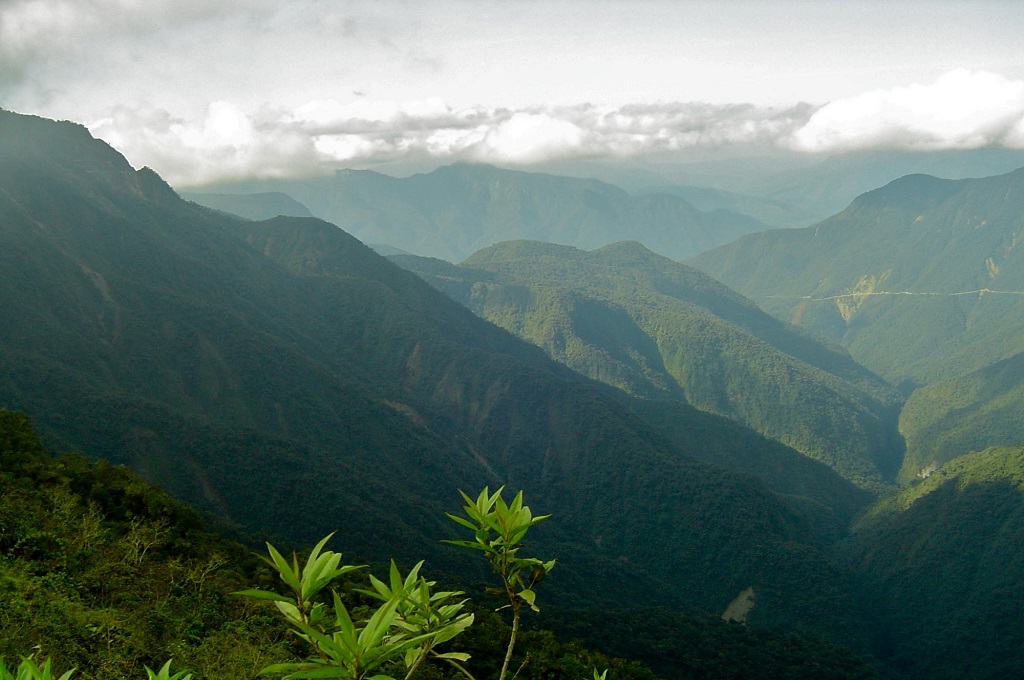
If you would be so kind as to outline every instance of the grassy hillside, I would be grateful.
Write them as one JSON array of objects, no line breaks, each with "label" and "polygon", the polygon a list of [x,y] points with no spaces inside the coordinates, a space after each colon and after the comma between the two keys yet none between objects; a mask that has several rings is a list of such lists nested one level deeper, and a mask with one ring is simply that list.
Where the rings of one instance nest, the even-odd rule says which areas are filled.
[{"label": "grassy hillside", "polygon": [[544,349],[553,358],[583,374],[645,398],[685,401],[708,412],[730,417],[827,465],[861,486],[879,491],[899,466],[902,450],[894,425],[901,399],[894,389],[852,361],[844,352],[829,348],[760,311],[748,301],[700,272],[654,254],[637,243],[619,243],[591,252],[536,242],[507,242],[479,251],[460,266],[397,255],[393,260],[407,266],[482,316]]}]

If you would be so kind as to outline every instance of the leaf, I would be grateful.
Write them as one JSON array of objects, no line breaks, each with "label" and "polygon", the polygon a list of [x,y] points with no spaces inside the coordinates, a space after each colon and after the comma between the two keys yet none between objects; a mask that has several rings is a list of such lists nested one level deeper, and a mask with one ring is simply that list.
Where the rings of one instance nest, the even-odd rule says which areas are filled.
[{"label": "leaf", "polygon": [[255,590],[237,591],[230,594],[234,595],[248,597],[258,599],[286,602],[294,605],[294,600],[279,594],[267,591],[259,590]]}]

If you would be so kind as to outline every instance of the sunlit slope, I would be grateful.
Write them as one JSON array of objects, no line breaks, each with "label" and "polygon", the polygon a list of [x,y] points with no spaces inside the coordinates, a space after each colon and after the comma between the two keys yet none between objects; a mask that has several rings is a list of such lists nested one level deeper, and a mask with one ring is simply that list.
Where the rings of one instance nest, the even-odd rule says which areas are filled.
[{"label": "sunlit slope", "polygon": [[685,401],[705,411],[733,418],[826,464],[864,488],[881,489],[899,466],[903,448],[894,423],[901,399],[894,389],[849,358],[842,350],[830,348],[767,315],[743,297],[696,270],[657,255],[635,243],[619,243],[591,252],[536,242],[506,242],[478,252],[460,266],[396,255],[394,260],[413,269],[487,319],[542,347],[549,355],[585,375],[647,398]]},{"label": "sunlit slope", "polygon": [[[436,542],[453,530],[443,513],[457,504],[456,489],[504,485],[526,489],[534,508],[555,515],[536,543],[539,551],[559,558],[559,578],[551,586],[584,602],[670,604],[717,615],[741,590],[753,584],[762,593],[751,623],[808,623],[833,634],[856,634],[850,611],[834,604],[850,598],[843,578],[827,554],[829,508],[776,495],[757,479],[702,462],[679,441],[629,407],[628,397],[573,373],[527,343],[484,321],[333,226],[315,219],[283,218],[254,224],[184,202],[151,171],[136,171],[82,127],[0,112],[0,296],[0,403],[30,412],[48,442],[130,465],[177,496],[246,526],[305,544],[335,529],[347,552],[365,559],[420,558],[458,570],[463,559]],[[706,436],[717,447],[729,448],[737,426],[724,420]]]},{"label": "sunlit slope", "polygon": [[1024,550],[1024,447],[1014,446],[987,450],[958,457],[937,470],[926,479],[875,506],[859,524],[843,550],[864,593],[863,610],[875,619],[875,653],[909,677],[946,678],[1018,678],[1024,671],[1024,629],[1020,624],[1024,617]]},{"label": "sunlit slope", "polygon": [[941,380],[917,389],[908,400],[900,418],[900,428],[907,441],[907,454],[901,476],[908,480],[928,472],[965,451],[978,451],[994,446],[1009,446],[1024,441],[1024,354],[1017,355],[965,375]]},{"label": "sunlit slope", "polygon": [[1024,350],[1024,334],[1019,333],[1024,317],[1024,251],[1020,246],[1024,221],[1024,170],[994,177],[952,181],[921,175],[908,176],[859,197],[844,211],[808,229],[763,232],[696,257],[690,262],[746,295],[777,316],[815,331],[845,345],[856,359],[892,382],[918,384],[972,371]]}]

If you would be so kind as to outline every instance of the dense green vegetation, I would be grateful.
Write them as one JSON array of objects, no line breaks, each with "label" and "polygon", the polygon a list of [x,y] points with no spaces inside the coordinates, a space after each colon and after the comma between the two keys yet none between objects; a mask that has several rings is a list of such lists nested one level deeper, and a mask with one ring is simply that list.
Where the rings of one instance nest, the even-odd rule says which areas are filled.
[{"label": "dense green vegetation", "polygon": [[966,375],[944,379],[917,389],[907,401],[900,418],[900,428],[907,441],[907,453],[901,475],[908,481],[935,468],[965,452],[978,451],[994,446],[1008,446],[1024,441],[1024,423],[1020,416],[1024,411],[1024,354],[1019,354]]},{"label": "dense green vegetation", "polygon": [[[173,656],[173,670],[187,668],[196,680],[248,679],[270,664],[299,662],[308,651],[300,640],[287,634],[273,605],[231,594],[254,587],[274,591],[282,587],[276,573],[240,545],[213,536],[197,513],[121,467],[72,455],[50,460],[24,415],[0,410],[0,660],[12,661],[30,653],[53,660],[54,677],[74,667],[73,679],[119,680],[145,677],[144,667],[156,668]],[[655,618],[626,611],[568,614],[562,604],[561,615],[534,616],[536,622],[566,626],[565,639],[588,638],[613,648],[630,637],[608,634],[645,617],[648,629],[628,646],[666,669],[660,676],[667,679],[701,677],[707,668],[724,677],[790,677],[804,667],[837,669],[835,677],[866,677],[866,665],[855,655],[822,641],[726,625],[665,610]],[[526,680],[590,678],[592,668],[608,669],[612,680],[654,680],[655,675],[641,665],[588,649],[578,642],[562,642],[548,631],[532,628],[520,632],[512,664]],[[466,605],[476,620],[458,638],[458,649],[472,656],[466,664],[480,680],[499,676],[511,630],[493,610]],[[358,571],[344,577],[341,597],[354,616],[369,616],[375,602],[355,590],[371,588]],[[421,668],[418,676],[435,679],[463,677],[442,663],[433,662]]]},{"label": "dense green vegetation", "polygon": [[[83,452],[51,460],[23,415],[0,410],[0,655],[8,669],[34,650],[58,677],[75,665],[77,678],[141,678],[148,668],[189,669],[200,678],[249,677],[270,663],[309,663],[310,647],[284,627],[273,606],[229,595],[242,590],[277,591],[277,576],[240,545],[215,539],[201,513],[235,536],[272,535],[274,544],[310,546],[331,530],[351,563],[396,564],[397,580],[366,581],[361,571],[339,575],[340,599],[320,610],[337,622],[343,607],[358,629],[397,612],[396,589],[423,593],[419,573],[475,599],[440,625],[474,622],[457,636],[477,678],[511,675],[528,658],[520,679],[593,677],[593,669],[610,668],[609,678],[770,677],[871,677],[871,669],[838,641],[874,655],[902,677],[1012,677],[1021,674],[1024,449],[1017,445],[961,456],[860,516],[870,496],[821,463],[737,423],[730,399],[769,385],[781,405],[822,415],[840,438],[855,439],[900,399],[845,355],[779,323],[705,277],[629,243],[590,253],[526,242],[490,248],[465,267],[418,261],[450,295],[477,298],[521,335],[574,359],[602,383],[575,372],[379,256],[336,227],[309,217],[251,222],[183,201],[152,171],[138,171],[82,127],[0,112],[0,406],[30,412],[49,450]],[[930,440],[943,457],[1017,430],[999,423],[1015,411],[1019,366],[1013,351],[1001,364],[918,392],[903,421],[915,451]],[[441,539],[489,550],[471,512],[460,528],[444,517],[457,505],[455,488],[527,488],[533,506],[552,515],[530,539],[530,554],[559,560],[528,562],[502,578],[505,602],[486,591],[496,575]],[[953,184],[913,177],[856,203],[849,214],[936,218],[919,206],[938,206],[965,192],[982,201],[983,180]],[[727,360],[745,370],[702,389],[676,378]],[[979,232],[1010,219],[1017,184],[1004,177],[1005,215],[982,224],[965,212],[949,224],[973,223]],[[416,673],[446,680],[460,672],[427,651]],[[1013,238],[985,268],[990,277],[1015,272]],[[966,326],[996,328],[983,308],[959,298]],[[616,661],[532,625],[650,665]],[[1014,345],[1017,333],[988,333],[993,356]],[[525,614],[508,660],[515,611],[493,609],[515,602]],[[902,327],[911,354],[931,341]],[[937,313],[921,323],[957,326],[961,318]],[[841,402],[878,418],[840,418]],[[683,402],[693,395],[707,396],[710,414]],[[515,502],[478,511],[515,514],[524,508]],[[881,445],[866,460],[895,461]],[[667,298],[679,308],[657,325]],[[847,318],[867,323],[866,302]],[[596,273],[581,273],[578,260],[589,258]],[[680,326],[694,335],[670,340]],[[683,349],[702,358],[687,365]]]},{"label": "dense green vegetation", "polygon": [[1019,241],[1024,205],[1024,170],[1000,176],[951,182],[922,175],[908,176],[857,198],[847,209],[813,227],[797,230],[781,230],[752,235],[694,258],[690,262],[752,299],[774,315],[811,329],[846,346],[857,360],[894,383],[911,387],[976,370],[1024,350],[1024,336],[1019,331],[1024,313],[1024,261]]},{"label": "dense green vegetation", "polygon": [[[621,189],[599,181],[503,169],[481,164],[457,164],[405,178],[396,178],[370,171],[344,170],[329,178],[248,182],[237,191],[282,191],[306,205],[315,215],[335,224],[368,244],[386,244],[410,253],[460,261],[476,250],[497,242],[520,238],[567,244],[589,249],[622,240],[625,234],[654,250],[675,258],[685,258],[748,233],[767,227],[753,218],[724,210],[702,212],[682,198],[668,193],[633,197]],[[232,190],[226,186],[210,190]]]},{"label": "dense green vegetation", "polygon": [[843,550],[864,593],[863,609],[874,623],[874,649],[877,655],[908,677],[947,678],[1019,678],[1024,671],[1024,629],[1020,624],[1024,617],[1024,550],[1024,446],[991,449],[955,458],[925,479],[876,505],[858,524]]},{"label": "dense green vegetation", "polygon": [[242,545],[219,540],[205,530],[198,514],[121,467],[72,455],[53,461],[47,457],[24,415],[0,411],[0,637],[0,659],[13,660],[36,651],[54,660],[56,672],[77,668],[74,678],[145,678],[144,664],[156,669],[171,657],[209,678],[252,677],[267,661],[289,659],[293,647],[267,611],[227,594],[270,578]]},{"label": "dense green vegetation", "polygon": [[559,555],[560,574],[550,589],[585,604],[686,606],[703,615],[719,615],[738,593],[755,583],[764,592],[749,619],[753,625],[792,625],[808,619],[822,632],[857,638],[851,613],[831,603],[851,597],[827,550],[845,518],[865,501],[848,489],[831,501],[821,491],[836,482],[814,484],[813,498],[797,497],[805,482],[770,484],[707,460],[709,450],[732,462],[764,452],[779,462],[779,447],[722,418],[713,421],[683,403],[673,407],[674,428],[648,419],[633,399],[553,362],[538,349],[485,321],[328,223],[305,217],[248,222],[181,201],[153,172],[132,170],[121,156],[74,125],[2,113],[0,120],[0,260],[0,403],[29,412],[50,446],[128,465],[175,496],[255,532],[271,532],[296,545],[311,545],[332,530],[346,550],[373,561],[426,559],[446,572],[472,578],[475,571],[437,542],[454,531],[444,517],[453,489],[507,485],[526,489],[553,517],[536,547],[541,554]]},{"label": "dense green vegetation", "polygon": [[896,432],[896,416],[902,399],[894,389],[852,361],[843,351],[829,348],[771,317],[701,272],[656,255],[637,243],[620,243],[590,252],[538,242],[507,242],[479,251],[460,266],[409,256],[394,256],[392,260],[406,266],[483,317],[543,348],[548,355],[581,373],[642,397],[685,401],[705,411],[733,418],[827,465],[864,488],[881,491],[894,475],[902,456],[902,444]]}]

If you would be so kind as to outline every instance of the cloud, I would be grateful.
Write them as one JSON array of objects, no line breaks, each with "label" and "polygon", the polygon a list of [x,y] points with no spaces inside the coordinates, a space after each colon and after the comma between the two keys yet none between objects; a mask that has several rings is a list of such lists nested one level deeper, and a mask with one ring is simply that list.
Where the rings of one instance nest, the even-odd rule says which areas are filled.
[{"label": "cloud", "polygon": [[827,104],[813,114],[804,126],[793,134],[788,144],[797,151],[828,152],[875,148],[894,148],[925,151],[951,149],[970,149],[992,146],[1024,147],[1024,81],[1008,79],[997,74],[956,69],[925,85],[919,84],[869,92]]},{"label": "cloud", "polygon": [[315,99],[290,107],[279,105],[249,109],[228,100],[217,101],[197,113],[174,113],[152,105],[120,106],[90,125],[94,133],[112,143],[135,165],[150,165],[174,184],[184,186],[249,177],[280,177],[327,173],[343,167],[371,167],[392,162],[445,163],[460,160],[526,165],[558,160],[671,156],[684,160],[691,151],[757,149],[761,151],[840,152],[863,149],[894,148],[909,150],[967,149],[998,145],[1024,149],[1024,82],[989,73],[956,70],[931,83],[870,92],[819,107],[803,104],[784,110],[746,104],[668,103],[616,106],[453,107],[437,97],[403,101],[379,100],[357,97],[349,101]]},{"label": "cloud", "polygon": [[398,160],[430,159],[440,163],[462,160],[522,165],[560,159],[633,156],[650,153],[750,144],[771,144],[805,124],[813,109],[804,105],[784,112],[747,105],[720,106],[679,103],[604,108],[589,104],[565,107],[534,107],[521,109],[477,107],[454,109],[438,98],[400,102],[359,100],[347,103],[318,99],[291,109],[264,107],[250,114],[225,101],[212,103],[201,117],[192,119],[150,106],[120,107],[89,126],[93,133],[114,145],[135,165],[150,165],[173,183],[185,186],[244,177],[303,175],[346,167],[366,167]]}]

